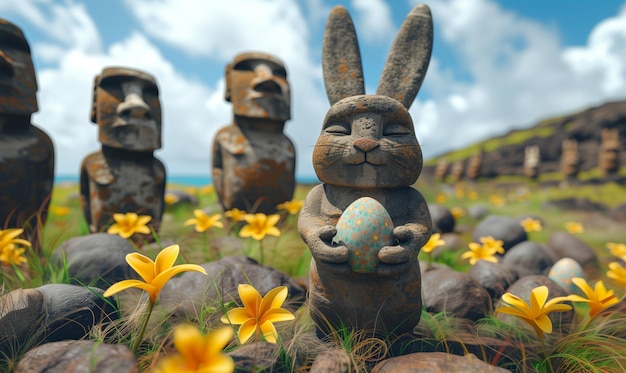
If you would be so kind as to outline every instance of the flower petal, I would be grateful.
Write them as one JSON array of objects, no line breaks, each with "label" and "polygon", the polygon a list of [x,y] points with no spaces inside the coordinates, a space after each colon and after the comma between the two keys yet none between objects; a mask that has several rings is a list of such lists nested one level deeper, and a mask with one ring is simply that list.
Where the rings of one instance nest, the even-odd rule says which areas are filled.
[{"label": "flower petal", "polygon": [[183,224],[185,226],[193,225],[197,224],[198,220],[196,219],[191,218],[191,219],[186,220]]},{"label": "flower petal", "polygon": [[178,256],[180,250],[179,245],[172,245],[167,247],[160,251],[156,258],[154,267],[155,269],[155,275],[157,276],[161,273],[171,268],[175,263]]},{"label": "flower petal", "polygon": [[531,290],[530,295],[530,309],[533,315],[538,315],[540,311],[544,306],[549,292],[547,286],[543,285],[544,286],[539,286]]},{"label": "flower petal", "polygon": [[512,307],[501,307],[496,309],[494,312],[497,313],[502,313],[517,316],[524,319],[528,319],[529,316],[528,313],[523,310]]},{"label": "flower petal", "polygon": [[230,323],[235,325],[239,325],[244,323],[250,319],[254,319],[254,316],[249,313],[246,308],[240,307],[229,310],[226,315],[222,316],[221,321],[226,323]]},{"label": "flower petal", "polygon": [[535,319],[535,324],[544,332],[548,334],[552,333],[552,323],[548,316],[547,315],[543,315]]},{"label": "flower petal", "polygon": [[200,362],[204,353],[202,350],[204,337],[198,328],[190,324],[181,324],[174,329],[174,345],[177,351],[183,356],[186,361],[195,362]]},{"label": "flower petal", "polygon": [[238,284],[238,292],[244,306],[252,316],[258,317],[261,315],[258,315],[259,307],[262,301],[261,297],[257,290],[252,286],[248,284]]},{"label": "flower petal", "polygon": [[153,280],[151,284],[160,290],[165,284],[170,279],[174,276],[180,273],[190,271],[197,272],[207,275],[206,270],[202,267],[198,265],[192,264],[181,264],[168,269],[163,272],[159,273]]},{"label": "flower petal", "polygon": [[113,295],[121,291],[131,288],[139,288],[149,293],[154,290],[152,286],[142,281],[138,280],[123,280],[112,285],[107,289],[103,295],[103,297],[108,297]]},{"label": "flower petal", "polygon": [[126,261],[133,269],[137,273],[141,276],[146,283],[152,282],[155,276],[155,266],[153,261],[149,258],[139,253],[131,253],[126,255]]},{"label": "flower petal", "polygon": [[277,341],[278,334],[272,322],[268,321],[266,321],[260,325],[260,328],[263,336],[266,341],[270,343],[274,343],[274,345]]},{"label": "flower petal", "polygon": [[280,308],[286,299],[288,294],[288,290],[286,286],[279,286],[269,291],[263,298],[260,305],[259,310],[259,317],[261,317],[272,308]]},{"label": "flower petal", "polygon": [[199,372],[204,373],[215,373],[234,372],[235,368],[235,364],[233,360],[230,356],[225,355],[221,354],[220,355],[214,356],[211,360],[210,367],[205,367]]},{"label": "flower petal", "polygon": [[233,329],[228,326],[224,326],[216,329],[210,332],[206,338],[208,343],[207,344],[207,351],[205,352],[209,357],[213,357],[212,359],[220,355],[222,351],[231,340],[234,334]]},{"label": "flower petal", "polygon": [[152,217],[148,215],[141,215],[140,217],[139,215],[135,224],[137,226],[144,226],[153,219],[152,218]]},{"label": "flower petal", "polygon": [[511,293],[506,293],[502,295],[501,300],[519,309],[528,310],[529,308],[528,304],[522,299],[519,297]]},{"label": "flower petal", "polygon": [[266,322],[268,321],[273,323],[277,322],[293,320],[295,317],[291,312],[285,309],[279,308],[273,308],[263,315],[262,322]]},{"label": "flower petal", "polygon": [[240,326],[238,333],[238,337],[241,344],[243,344],[247,342],[250,338],[256,331],[257,327],[257,325],[254,319],[250,319]]},{"label": "flower petal", "polygon": [[585,279],[579,277],[575,277],[571,279],[571,280],[577,287],[581,289],[586,296],[590,300],[595,298],[595,294],[593,290],[590,286]]}]

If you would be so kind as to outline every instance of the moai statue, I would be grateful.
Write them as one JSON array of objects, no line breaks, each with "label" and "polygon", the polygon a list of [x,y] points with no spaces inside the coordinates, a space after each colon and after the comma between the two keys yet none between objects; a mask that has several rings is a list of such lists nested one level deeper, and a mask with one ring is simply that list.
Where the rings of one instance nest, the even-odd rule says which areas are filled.
[{"label": "moai statue", "polygon": [[292,199],[295,186],[295,165],[296,157],[294,144],[283,132],[286,121],[290,119],[290,90],[285,67],[282,61],[269,54],[256,52],[238,54],[226,68],[226,86],[225,99],[233,104],[233,123],[220,129],[214,137],[212,152],[212,173],[214,185],[222,208],[226,211],[235,208],[250,212],[275,213],[278,204]]},{"label": "moai statue", "polygon": [[[140,215],[148,215],[153,218],[148,224],[158,232],[163,211],[166,174],[165,166],[152,153],[161,147],[161,107],[157,84],[154,77],[142,71],[123,67],[106,67],[95,77],[91,113],[91,121],[98,125],[98,136],[102,146],[100,150],[86,156],[81,164],[80,185],[81,201],[85,217],[92,232],[102,232],[114,223],[112,216],[116,213],[134,212]],[[145,235],[144,239],[151,240],[151,235]]]},{"label": "moai statue", "polygon": [[617,174],[620,168],[619,155],[620,146],[618,129],[616,128],[611,129],[607,128],[603,128],[601,132],[601,143],[598,155],[598,165],[606,178]]},{"label": "moai statue", "polygon": [[484,152],[480,151],[469,158],[467,165],[467,170],[466,175],[468,179],[473,181],[478,179],[480,176],[480,172],[482,164],[483,157],[483,153]]},{"label": "moai statue", "polygon": [[31,124],[31,115],[39,110],[36,95],[38,87],[29,45],[22,31],[15,25],[0,18],[0,228],[25,228],[29,239],[33,240],[45,221],[53,185],[55,153],[53,143],[48,135],[38,128]]},{"label": "moai statue", "polygon": [[462,180],[463,180],[465,168],[465,164],[464,160],[457,160],[452,163],[450,171],[450,178],[452,183],[456,183],[461,181]]},{"label": "moai statue", "polygon": [[523,172],[525,176],[531,179],[535,180],[539,177],[540,154],[540,149],[538,145],[534,145],[530,146],[525,146],[525,154],[523,166]]},{"label": "moai statue", "polygon": [[[344,7],[335,5],[328,18],[323,43],[322,61],[324,81],[331,106],[324,119],[321,133],[313,150],[313,163],[316,174],[323,184],[314,187],[307,196],[298,221],[299,232],[312,253],[310,272],[309,306],[320,336],[345,327],[370,331],[379,336],[400,335],[410,332],[418,324],[422,307],[420,270],[416,255],[431,235],[432,223],[427,203],[421,193],[412,187],[422,170],[422,153],[408,109],[420,88],[430,60],[433,33],[431,13],[426,5],[418,5],[409,13],[399,31],[389,55],[375,95],[365,95],[360,52],[352,19]],[[356,271],[349,258],[358,255],[359,247],[347,247],[344,242],[333,243],[333,239],[338,233],[337,222],[351,204],[364,197],[373,198],[387,211],[392,222],[391,243],[382,247],[375,254],[374,268],[371,272]],[[353,228],[381,228],[382,222],[360,226],[356,222]],[[372,232],[362,232],[364,237]]]},{"label": "moai statue", "polygon": [[576,180],[579,170],[580,162],[579,163],[578,145],[577,140],[573,139],[564,139],[562,143],[561,165],[562,171],[566,180]]},{"label": "moai statue", "polygon": [[440,182],[444,182],[450,170],[450,163],[444,158],[440,158],[437,163],[434,173],[435,179],[436,180]]}]

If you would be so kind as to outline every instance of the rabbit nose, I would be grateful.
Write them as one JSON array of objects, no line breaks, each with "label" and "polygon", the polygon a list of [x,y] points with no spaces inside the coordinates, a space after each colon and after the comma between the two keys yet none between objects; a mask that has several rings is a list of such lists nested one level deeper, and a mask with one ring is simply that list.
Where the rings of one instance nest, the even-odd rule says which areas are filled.
[{"label": "rabbit nose", "polygon": [[380,144],[376,140],[368,138],[361,138],[355,141],[354,141],[353,145],[358,149],[364,152],[368,152],[376,148]]}]

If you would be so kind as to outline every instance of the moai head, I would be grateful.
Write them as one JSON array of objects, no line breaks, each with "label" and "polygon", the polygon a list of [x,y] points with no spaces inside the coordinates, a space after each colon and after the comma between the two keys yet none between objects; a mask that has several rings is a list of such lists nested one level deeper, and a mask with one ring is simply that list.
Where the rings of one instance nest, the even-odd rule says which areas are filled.
[{"label": "moai head", "polygon": [[30,115],[38,110],[36,93],[38,88],[34,67],[31,57],[29,44],[20,28],[4,19],[0,19],[0,115]]},{"label": "moai head", "polygon": [[608,128],[603,128],[601,132],[601,143],[598,156],[598,163],[599,167],[606,176],[616,174],[619,170],[620,165],[619,158],[620,143],[619,140],[619,132],[617,128],[610,129]]},{"label": "moai head", "polygon": [[533,179],[537,178],[539,174],[540,154],[540,149],[538,145],[531,146],[525,146],[525,153],[523,170],[525,176]]},{"label": "moai head", "polygon": [[259,52],[248,52],[237,55],[232,62],[226,66],[225,80],[226,84],[225,99],[233,104],[233,114],[237,116],[272,120],[273,121],[284,122],[290,119],[290,90],[285,67],[282,61],[271,55]]},{"label": "moai head", "polygon": [[469,180],[476,180],[480,175],[480,171],[482,164],[482,160],[483,156],[482,151],[478,153],[469,158],[467,166],[467,176]]},{"label": "moai head", "polygon": [[440,158],[437,163],[434,174],[436,180],[442,182],[444,181],[450,170],[450,163],[444,158]]},{"label": "moai head", "polygon": [[578,143],[576,139],[565,139],[562,143],[562,148],[561,163],[563,175],[567,178],[575,178],[579,171],[579,162],[578,147]]},{"label": "moai head", "polygon": [[450,172],[450,176],[453,183],[454,183],[458,182],[462,180],[464,176],[465,162],[464,160],[457,160],[452,163]]},{"label": "moai head", "polygon": [[118,67],[108,67],[95,77],[91,113],[91,121],[97,124],[99,128],[99,141],[104,145],[114,148],[144,152],[153,151],[161,147],[161,108],[158,89],[155,78],[147,73],[135,69]]}]

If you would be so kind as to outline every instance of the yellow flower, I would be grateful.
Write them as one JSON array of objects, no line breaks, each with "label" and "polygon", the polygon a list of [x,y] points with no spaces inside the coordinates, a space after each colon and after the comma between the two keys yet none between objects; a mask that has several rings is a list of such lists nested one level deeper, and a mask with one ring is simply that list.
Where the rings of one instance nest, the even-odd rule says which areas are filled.
[{"label": "yellow flower", "polygon": [[589,304],[590,310],[590,316],[593,317],[603,310],[619,303],[619,301],[614,294],[613,290],[607,290],[601,280],[596,283],[594,288],[591,287],[584,278],[575,277],[571,280],[577,287],[581,289],[587,298],[574,294],[568,296],[568,300],[575,302],[584,302]]},{"label": "yellow flower", "polygon": [[436,248],[445,245],[445,241],[441,239],[441,235],[438,233],[434,233],[436,234],[432,234],[426,244],[422,247],[422,251],[426,253],[430,253]]},{"label": "yellow flower", "polygon": [[533,289],[530,294],[530,305],[521,298],[510,293],[503,294],[501,299],[510,305],[497,308],[494,312],[499,313],[510,314],[518,317],[534,328],[540,339],[543,335],[543,333],[552,333],[552,323],[547,314],[554,312],[564,312],[572,309],[571,305],[562,304],[558,304],[569,299],[566,297],[556,297],[546,302],[549,292],[547,286],[540,286]]},{"label": "yellow flower", "polygon": [[465,195],[465,191],[462,186],[459,186],[455,188],[455,194],[458,199],[462,199]]},{"label": "yellow flower", "polygon": [[578,222],[574,221],[570,221],[565,224],[565,227],[567,231],[571,234],[575,234],[584,232],[584,228],[582,224]]},{"label": "yellow flower", "polygon": [[291,201],[287,201],[278,205],[277,204],[277,209],[282,210],[286,210],[290,215],[294,215],[298,213],[302,207],[304,201],[302,200],[293,200]]},{"label": "yellow flower", "polygon": [[232,328],[224,326],[212,331],[208,335],[204,336],[197,327],[189,324],[181,324],[175,328],[173,333],[174,345],[178,353],[167,356],[160,360],[155,371],[160,373],[230,373],[234,371],[235,365],[232,358],[222,353],[222,351],[229,342],[234,334]]},{"label": "yellow flower", "polygon": [[10,265],[12,263],[19,266],[20,265],[27,263],[27,259],[24,255],[25,248],[19,248],[14,244],[9,244],[4,247],[0,253],[0,262],[6,265]]},{"label": "yellow flower", "polygon": [[612,255],[619,258],[620,257],[626,256],[626,244],[622,243],[618,243],[610,242],[606,244],[606,246],[610,251]]},{"label": "yellow flower", "polygon": [[463,216],[465,216],[465,210],[462,208],[457,207],[453,207],[450,211],[452,215],[455,219],[456,220]]},{"label": "yellow flower", "polygon": [[536,219],[530,218],[532,217],[527,217],[520,222],[520,224],[523,228],[525,232],[529,233],[530,232],[536,231],[538,232],[542,230],[542,226],[540,221]]},{"label": "yellow flower", "polygon": [[185,191],[188,193],[193,195],[197,194],[197,188],[193,187],[187,187],[186,186]]},{"label": "yellow flower", "polygon": [[497,258],[494,255],[498,253],[503,254],[504,250],[502,246],[503,241],[499,240],[496,240],[491,236],[480,237],[481,244],[473,242],[469,244],[470,250],[462,254],[461,258],[465,259],[469,259],[470,264],[473,265],[479,260],[484,260],[496,263],[498,262]]},{"label": "yellow flower", "polygon": [[276,343],[278,335],[273,323],[284,321],[292,320],[296,317],[287,310],[280,308],[287,298],[288,290],[286,286],[280,286],[271,290],[262,299],[258,292],[253,286],[246,284],[238,284],[238,292],[244,306],[229,310],[226,315],[222,316],[221,321],[223,322],[241,326],[238,331],[238,337],[242,345],[251,338],[253,334],[262,334],[265,340],[271,343]]},{"label": "yellow flower", "polygon": [[127,263],[140,275],[143,280],[124,280],[116,283],[109,287],[104,293],[104,297],[108,297],[128,288],[138,288],[147,292],[150,296],[151,302],[155,302],[161,290],[167,281],[174,276],[182,272],[191,271],[199,272],[206,275],[205,269],[199,265],[191,264],[174,265],[179,253],[179,245],[172,245],[163,249],[157,256],[155,261],[139,253],[131,253],[126,256]]},{"label": "yellow flower", "polygon": [[213,186],[209,184],[203,187],[199,190],[200,194],[205,195],[207,195],[213,193],[213,189],[214,190]]},{"label": "yellow flower", "polygon": [[506,202],[504,198],[500,196],[496,195],[491,195],[489,198],[489,200],[493,205],[497,207],[501,207],[505,205]]},{"label": "yellow flower", "polygon": [[167,205],[172,205],[178,202],[180,199],[176,194],[170,193],[166,193],[164,197],[164,200]]},{"label": "yellow flower", "polygon": [[143,215],[139,216],[133,212],[129,212],[124,214],[118,213],[113,214],[113,217],[116,223],[111,226],[106,232],[110,234],[117,234],[123,238],[129,238],[135,233],[151,234],[150,228],[146,225],[152,218],[151,216]]},{"label": "yellow flower", "polygon": [[468,197],[470,200],[474,200],[478,199],[478,193],[475,191],[473,190],[468,193]]},{"label": "yellow flower", "polygon": [[29,247],[32,246],[30,242],[24,239],[15,238],[22,234],[24,230],[19,228],[14,228],[10,229],[0,229],[0,254],[6,246],[13,245],[21,245]]},{"label": "yellow flower", "polygon": [[224,212],[224,215],[229,218],[233,221],[235,222],[244,221],[247,214],[245,211],[240,210],[236,208],[231,209],[231,210]]},{"label": "yellow flower", "polygon": [[442,204],[446,202],[447,198],[448,197],[444,194],[440,193],[436,195],[435,200],[437,203]]},{"label": "yellow flower", "polygon": [[622,267],[618,262],[611,262],[608,266],[610,270],[609,271],[608,270],[606,276],[616,281],[619,285],[626,286],[626,268]]},{"label": "yellow flower", "polygon": [[195,231],[200,232],[204,232],[212,227],[223,228],[223,224],[220,220],[221,218],[221,214],[215,214],[210,216],[200,209],[195,209],[194,211],[195,219],[189,219],[184,222],[185,227],[186,226],[195,224]]},{"label": "yellow flower", "polygon": [[280,217],[278,214],[266,215],[262,213],[257,213],[255,214],[247,214],[243,217],[248,224],[243,227],[239,233],[239,237],[251,237],[256,240],[262,240],[267,235],[280,236],[281,232],[275,225],[279,221]]},{"label": "yellow flower", "polygon": [[49,210],[50,212],[55,215],[61,217],[61,216],[65,216],[69,214],[70,210],[68,207],[64,206],[58,206],[54,205],[49,208]]}]

